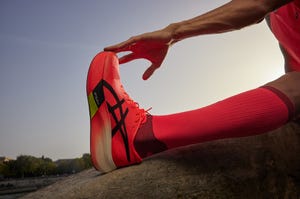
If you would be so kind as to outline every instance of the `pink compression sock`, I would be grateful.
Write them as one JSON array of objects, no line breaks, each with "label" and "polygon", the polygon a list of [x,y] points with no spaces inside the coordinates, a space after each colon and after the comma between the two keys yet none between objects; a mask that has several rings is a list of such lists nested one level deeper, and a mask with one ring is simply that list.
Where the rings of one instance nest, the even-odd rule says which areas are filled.
[{"label": "pink compression sock", "polygon": [[[153,123],[146,128],[141,128],[138,133],[135,143],[139,143],[137,149],[138,153],[143,157],[168,149],[217,139],[249,136],[264,133],[277,128],[288,122],[292,117],[294,113],[294,106],[290,100],[280,91],[272,87],[266,86],[242,93],[218,102],[206,107],[190,111],[174,114],[162,116],[152,116],[152,120],[146,121]],[[151,147],[153,142],[159,142],[161,146],[159,151],[157,147]],[[149,143],[147,146],[141,143]]]}]

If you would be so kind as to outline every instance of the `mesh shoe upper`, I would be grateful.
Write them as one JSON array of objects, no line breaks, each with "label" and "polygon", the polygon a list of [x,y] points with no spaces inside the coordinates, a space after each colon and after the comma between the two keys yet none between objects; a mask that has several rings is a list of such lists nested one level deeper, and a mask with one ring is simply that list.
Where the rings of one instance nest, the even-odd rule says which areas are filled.
[{"label": "mesh shoe upper", "polygon": [[[133,143],[135,136],[140,125],[146,121],[146,112],[144,109],[140,109],[137,103],[133,101],[125,91],[120,80],[118,59],[114,53],[108,52],[103,52],[96,55],[91,64],[88,75],[87,86],[87,91],[90,110],[91,122],[91,154],[94,165],[97,169],[106,171],[115,169],[113,167],[120,167],[138,163],[140,163],[141,159],[135,149]],[[105,150],[110,147],[112,149]]]}]

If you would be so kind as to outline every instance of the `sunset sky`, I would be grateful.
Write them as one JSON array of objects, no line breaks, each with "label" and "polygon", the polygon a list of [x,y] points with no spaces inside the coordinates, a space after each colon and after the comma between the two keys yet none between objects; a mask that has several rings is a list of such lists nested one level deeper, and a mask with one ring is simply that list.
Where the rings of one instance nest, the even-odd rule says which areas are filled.
[{"label": "sunset sky", "polygon": [[[8,156],[14,158],[21,154],[25,155],[44,156],[54,159],[79,157],[84,153],[89,152],[89,116],[85,88],[87,71],[92,58],[106,46],[120,42],[134,35],[162,28],[171,23],[191,18],[223,4],[229,1],[219,0],[215,1],[175,0],[160,1],[130,0],[25,0],[0,0],[0,156]],[[264,22],[230,33],[215,35],[207,35],[188,39],[175,44],[171,49],[161,68],[147,81],[142,81],[142,74],[149,64],[146,60],[137,60],[121,66],[121,77],[125,88],[131,97],[142,107],[146,109],[152,107],[151,114],[167,114],[199,108],[227,97],[259,86],[273,80],[283,74],[283,61],[275,39]]]}]

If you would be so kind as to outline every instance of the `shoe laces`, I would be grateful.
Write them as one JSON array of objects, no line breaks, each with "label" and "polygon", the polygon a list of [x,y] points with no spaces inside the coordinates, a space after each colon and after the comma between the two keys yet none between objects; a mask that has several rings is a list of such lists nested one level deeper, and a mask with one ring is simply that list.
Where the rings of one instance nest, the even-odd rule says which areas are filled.
[{"label": "shoe laces", "polygon": [[146,122],[147,115],[151,114],[148,112],[153,108],[151,107],[147,109],[140,108],[139,103],[134,101],[128,94],[125,90],[122,84],[121,87],[125,97],[125,101],[127,101],[130,106],[136,109],[137,109],[137,110],[136,114],[137,118],[134,122],[136,123],[140,121],[141,121],[142,124]]}]

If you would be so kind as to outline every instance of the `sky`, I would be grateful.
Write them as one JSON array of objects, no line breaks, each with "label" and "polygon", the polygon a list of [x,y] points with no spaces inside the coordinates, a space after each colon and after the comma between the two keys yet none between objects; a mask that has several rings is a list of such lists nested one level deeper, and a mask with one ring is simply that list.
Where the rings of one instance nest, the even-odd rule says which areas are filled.
[{"label": "sky", "polygon": [[[228,2],[224,0],[209,1],[181,0],[151,1],[139,0],[7,0],[0,0],[0,155],[15,158],[20,155],[46,156],[55,160],[59,159],[80,157],[84,153],[89,153],[89,117],[85,86],[88,67],[93,57],[105,47],[125,40],[132,36],[162,28],[173,22],[177,22],[197,16]],[[199,36],[181,41],[172,46],[163,64],[148,81],[142,80],[142,74],[149,65],[149,61],[137,60],[120,66],[121,80],[127,92],[141,107],[146,109],[152,106],[151,115],[161,115],[175,113],[199,108],[247,90],[255,88],[275,79],[283,74],[283,61],[275,39],[264,21],[262,23],[236,31],[223,34]]]}]

